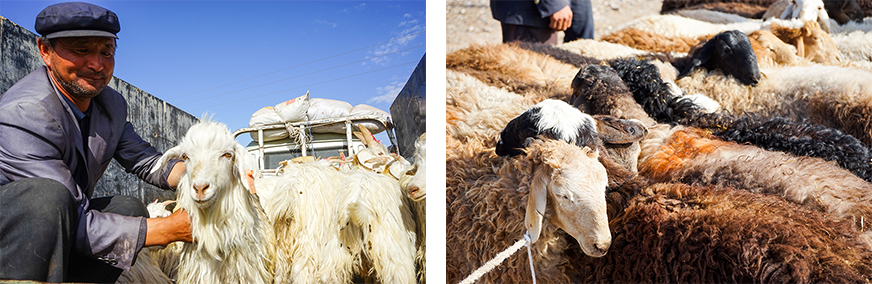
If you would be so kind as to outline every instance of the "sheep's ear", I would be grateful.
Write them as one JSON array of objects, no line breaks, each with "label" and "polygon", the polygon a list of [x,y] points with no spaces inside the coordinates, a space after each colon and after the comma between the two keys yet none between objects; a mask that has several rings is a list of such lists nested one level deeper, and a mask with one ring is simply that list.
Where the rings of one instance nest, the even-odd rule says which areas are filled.
[{"label": "sheep's ear", "polygon": [[713,40],[720,40],[713,38],[701,47],[700,49],[693,57],[690,64],[679,74],[676,80],[684,77],[690,74],[695,68],[703,65],[710,60],[715,48],[715,43],[711,42]]},{"label": "sheep's ear", "polygon": [[647,135],[648,131],[646,126],[641,121],[634,119],[618,119],[613,117],[597,115],[593,117],[597,120],[597,131],[601,140],[607,144],[625,144],[639,141]]},{"label": "sheep's ear", "polygon": [[172,148],[163,153],[163,154],[156,164],[155,164],[151,170],[151,173],[157,172],[159,170],[167,166],[170,159],[181,159],[182,153],[180,146],[176,146]]},{"label": "sheep's ear", "polygon": [[548,177],[547,170],[548,166],[542,165],[535,171],[534,178],[531,184],[526,212],[525,223],[525,227],[531,239],[531,243],[535,243],[537,241],[540,234],[547,202],[547,185],[545,181]]},{"label": "sheep's ear", "polygon": [[234,167],[240,177],[240,181],[244,188],[246,188],[251,193],[256,193],[256,188],[254,187],[254,183],[253,179],[254,171],[257,170],[257,162],[246,150],[242,145],[236,145],[234,152],[236,159]]},{"label": "sheep's ear", "polygon": [[805,58],[805,50],[803,36],[799,36],[801,37],[798,37],[796,42],[797,54],[800,58]]}]

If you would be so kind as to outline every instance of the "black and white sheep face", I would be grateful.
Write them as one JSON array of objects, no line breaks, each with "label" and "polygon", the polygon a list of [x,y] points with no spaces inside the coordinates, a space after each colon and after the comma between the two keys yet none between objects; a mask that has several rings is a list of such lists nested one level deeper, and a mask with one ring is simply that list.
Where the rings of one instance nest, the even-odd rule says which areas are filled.
[{"label": "black and white sheep face", "polygon": [[528,138],[534,138],[540,135],[546,138],[560,140],[582,147],[587,146],[595,149],[598,140],[595,120],[591,117],[563,101],[549,99],[542,101],[509,122],[501,132],[495,151],[499,156],[515,156],[521,154]]},{"label": "black and white sheep face", "polygon": [[191,127],[179,145],[167,151],[161,159],[161,164],[165,164],[170,158],[178,158],[184,160],[186,168],[178,187],[179,203],[184,208],[199,208],[203,210],[207,209],[229,192],[234,189],[236,184],[241,184],[244,189],[248,184],[242,180],[244,171],[251,168],[251,162],[245,149],[232,139],[232,135],[224,124],[208,121],[203,121]]},{"label": "black and white sheep face", "polygon": [[597,151],[587,147],[581,148],[560,141],[548,140],[536,140],[533,146],[542,151],[541,157],[542,162],[536,167],[530,189],[525,225],[534,243],[539,235],[546,210],[551,211],[549,222],[564,230],[576,239],[584,252],[589,256],[600,257],[606,254],[611,242],[611,238],[606,210],[605,194],[608,178],[604,166],[598,161],[599,155]]},{"label": "black and white sheep face", "polygon": [[745,33],[735,30],[721,32],[715,36],[704,44],[693,56],[692,61],[678,77],[679,79],[688,75],[697,67],[703,67],[709,70],[719,69],[723,72],[734,77],[741,82],[746,85],[756,86],[761,78],[757,58],[751,46],[750,41]]}]

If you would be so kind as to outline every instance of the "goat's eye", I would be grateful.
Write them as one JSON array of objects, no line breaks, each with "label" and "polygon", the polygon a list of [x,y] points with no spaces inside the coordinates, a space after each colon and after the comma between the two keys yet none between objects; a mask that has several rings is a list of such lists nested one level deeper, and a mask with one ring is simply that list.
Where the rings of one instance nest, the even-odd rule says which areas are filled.
[{"label": "goat's eye", "polygon": [[188,156],[186,154],[182,154],[181,159],[185,160],[186,161],[188,160]]},{"label": "goat's eye", "polygon": [[232,153],[226,152],[228,153],[225,153],[221,156],[225,158],[230,158],[232,157]]}]

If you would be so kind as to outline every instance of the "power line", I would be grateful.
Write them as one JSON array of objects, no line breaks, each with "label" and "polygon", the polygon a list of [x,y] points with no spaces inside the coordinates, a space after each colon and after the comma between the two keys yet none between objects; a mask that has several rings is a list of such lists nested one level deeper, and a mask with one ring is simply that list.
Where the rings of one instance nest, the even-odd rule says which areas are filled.
[{"label": "power line", "polygon": [[420,34],[426,31],[420,31],[415,33],[404,36],[386,41],[367,46],[346,52],[330,56],[293,66],[275,71],[240,80],[222,85],[198,91],[170,98],[168,99],[174,99],[183,97],[202,92],[211,90],[230,85],[249,80],[280,72],[302,66],[317,62],[336,57],[358,51],[379,45],[384,44],[406,38]]},{"label": "power line", "polygon": [[400,64],[384,68],[368,71],[356,74],[338,78],[315,83],[283,90],[278,91],[256,96],[247,97],[243,99],[236,100],[199,108],[193,109],[191,111],[203,109],[232,103],[239,102],[254,98],[258,98],[278,93],[294,90],[316,85],[327,83],[340,80],[358,76],[375,72],[394,68],[411,64],[417,64],[419,61],[412,61],[410,62],[402,63]]},{"label": "power line", "polygon": [[323,69],[303,74],[285,78],[253,86],[235,90],[219,94],[180,103],[177,105],[181,105],[221,96],[228,94],[250,89],[280,82],[325,71],[361,62],[398,53],[417,48],[425,46],[424,44],[416,46],[373,57],[370,57],[360,60]]}]

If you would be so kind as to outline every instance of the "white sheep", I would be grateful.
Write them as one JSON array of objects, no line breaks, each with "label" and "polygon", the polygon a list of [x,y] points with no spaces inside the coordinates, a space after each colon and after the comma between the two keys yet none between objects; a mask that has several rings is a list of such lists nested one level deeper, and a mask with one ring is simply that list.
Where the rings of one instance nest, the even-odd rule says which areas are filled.
[{"label": "white sheep", "polygon": [[177,190],[177,205],[188,212],[191,220],[192,234],[196,242],[183,244],[178,271],[178,283],[272,283],[275,248],[272,229],[256,195],[250,193],[244,175],[245,171],[253,168],[254,160],[239,143],[235,142],[225,124],[204,120],[191,127],[178,145],[166,151],[154,169],[162,168],[172,158],[184,159],[187,169],[181,178]]}]

